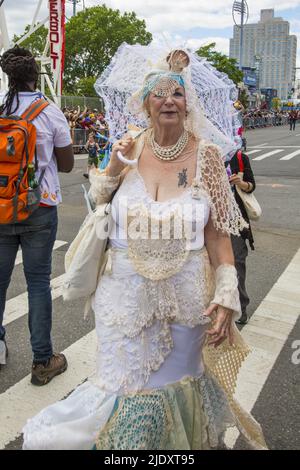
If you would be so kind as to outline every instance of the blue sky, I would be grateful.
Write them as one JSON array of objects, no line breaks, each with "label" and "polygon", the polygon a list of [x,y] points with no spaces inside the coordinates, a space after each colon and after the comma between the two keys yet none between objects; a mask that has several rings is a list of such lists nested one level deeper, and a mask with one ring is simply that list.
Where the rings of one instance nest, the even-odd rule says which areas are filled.
[{"label": "blue sky", "polygon": [[[196,48],[207,43],[214,41],[218,50],[224,53],[229,54],[229,39],[232,35],[232,27],[233,23],[231,11],[233,0],[215,0],[211,3],[207,0],[109,0],[103,2],[99,0],[85,0],[86,7],[100,5],[104,3],[109,7],[118,8],[121,12],[128,11],[135,11],[138,17],[145,19],[147,28],[158,39],[163,37],[171,45],[185,45]],[[258,21],[260,16],[260,10],[264,8],[274,8],[275,15],[291,22],[290,27],[291,34],[296,34],[298,39],[298,47],[297,66],[300,67],[300,0],[248,0],[250,14],[248,23],[254,23]],[[15,32],[19,34],[23,31],[26,24],[30,23],[35,9],[39,0],[23,0],[21,5],[25,8],[20,9],[20,0],[4,0],[5,11],[7,19],[10,37]],[[47,12],[47,0],[44,0],[42,8],[38,19],[42,19]],[[72,5],[67,2],[67,17],[72,16]],[[77,6],[78,10],[82,9],[82,1]]]}]

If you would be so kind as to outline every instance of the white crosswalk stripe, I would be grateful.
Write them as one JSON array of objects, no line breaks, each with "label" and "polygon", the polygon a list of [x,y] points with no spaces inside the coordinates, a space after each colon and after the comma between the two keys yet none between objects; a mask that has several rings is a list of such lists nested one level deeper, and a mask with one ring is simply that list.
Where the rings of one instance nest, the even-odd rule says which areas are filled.
[{"label": "white crosswalk stripe", "polygon": [[290,160],[295,157],[295,156],[300,155],[300,149],[287,155],[279,159],[282,161],[286,161]]},{"label": "white crosswalk stripe", "polygon": [[253,161],[260,161],[271,156],[283,151],[283,149],[278,149],[271,151],[264,154],[260,156],[253,159]]},{"label": "white crosswalk stripe", "polygon": [[256,153],[261,152],[261,149],[254,149],[256,150],[252,150],[248,152],[246,152],[248,156]]},{"label": "white crosswalk stripe", "polygon": [[[67,243],[66,241],[56,240],[53,249],[55,250],[61,247],[62,246],[66,245]],[[15,265],[21,264],[23,261],[22,256],[22,252],[23,251],[19,250],[16,257]]]},{"label": "white crosswalk stripe", "polygon": [[75,155],[75,161],[86,160],[87,162],[88,156],[87,154],[86,154],[82,154],[84,155]]},{"label": "white crosswalk stripe", "polygon": [[[0,429],[0,449],[2,449],[21,434],[21,431],[27,420],[36,414],[43,408],[63,398],[68,394],[94,372],[94,359],[96,352],[96,340],[95,331],[92,331],[70,346],[64,352],[68,360],[69,365],[67,371],[62,375],[57,377],[45,387],[34,387],[30,382],[30,375],[26,377],[5,391],[0,397],[1,406],[0,409],[0,423],[6,423]],[[84,361],[81,360],[84,356]]]},{"label": "white crosswalk stripe", "polygon": [[[4,319],[4,325],[6,325],[28,313],[28,308],[27,291],[13,298],[8,300],[6,303]],[[51,282],[51,290],[52,300],[56,300],[58,298],[62,295],[62,287],[64,278],[64,274],[55,278]]]},{"label": "white crosswalk stripe", "polygon": [[[249,149],[246,153],[249,157],[253,155],[261,153],[253,158],[251,157],[251,161],[256,162],[262,161],[269,157],[273,157],[278,154],[283,152],[286,154],[277,159],[280,161],[289,161],[296,157],[300,156],[300,146],[280,146],[280,148],[273,146],[262,146],[260,145],[255,147],[249,147]],[[265,154],[267,148],[269,151]],[[274,162],[274,158],[272,158],[271,161]]]}]

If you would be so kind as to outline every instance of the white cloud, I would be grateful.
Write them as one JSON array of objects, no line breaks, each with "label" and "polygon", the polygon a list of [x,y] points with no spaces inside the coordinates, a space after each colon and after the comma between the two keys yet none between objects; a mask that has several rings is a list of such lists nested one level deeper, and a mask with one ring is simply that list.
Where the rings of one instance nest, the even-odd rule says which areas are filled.
[{"label": "white cloud", "polygon": [[[117,8],[121,11],[135,11],[139,17],[144,18],[150,31],[154,33],[160,31],[168,30],[173,33],[177,31],[187,31],[193,28],[203,28],[220,29],[232,26],[232,19],[231,12],[233,0],[215,0],[211,3],[206,0],[187,0],[183,1],[167,0],[107,0],[104,2],[97,0],[85,0],[86,7],[100,5],[104,3],[109,7]],[[38,4],[38,0],[23,0],[22,5],[24,9],[20,9],[20,0],[4,0],[5,9],[11,35],[15,32],[21,33],[26,25],[31,22],[35,8]],[[255,22],[259,19],[260,9],[267,8],[274,8],[276,16],[280,16],[280,11],[294,8],[300,5],[300,0],[252,0],[248,2],[250,10],[249,22]],[[41,12],[41,17],[47,12],[47,0],[44,0]],[[67,9],[68,15],[71,15],[72,9],[72,5],[67,2]],[[77,6],[78,10],[82,9],[81,2]]]},{"label": "white cloud", "polygon": [[[86,7],[98,5],[105,3],[108,7],[117,8],[122,12],[127,11],[135,11],[138,17],[145,19],[147,27],[156,37],[163,31],[167,32],[172,41],[176,38],[191,47],[198,47],[204,43],[216,42],[218,51],[228,54],[229,48],[229,39],[221,36],[217,31],[227,27],[232,27],[233,23],[231,12],[233,0],[215,0],[211,2],[204,0],[187,0],[183,1],[175,0],[108,0],[104,1],[96,0],[85,0]],[[38,0],[23,0],[20,8],[20,0],[4,0],[4,4],[10,37],[15,33],[19,34],[23,32],[26,25],[31,22]],[[281,16],[280,11],[300,7],[300,0],[248,0],[250,12],[249,23],[254,23],[259,20],[260,10],[266,8],[275,8],[275,16]],[[298,36],[298,61],[300,67],[300,20],[296,18],[291,21],[291,32]],[[208,33],[207,37],[201,39],[192,31],[196,29],[204,29]],[[44,0],[42,8],[38,19],[43,19],[47,13],[47,0]],[[72,5],[67,2],[67,15],[72,16]],[[188,35],[191,30],[190,36],[187,40],[181,39]],[[78,10],[82,9],[81,3],[78,3]]]}]

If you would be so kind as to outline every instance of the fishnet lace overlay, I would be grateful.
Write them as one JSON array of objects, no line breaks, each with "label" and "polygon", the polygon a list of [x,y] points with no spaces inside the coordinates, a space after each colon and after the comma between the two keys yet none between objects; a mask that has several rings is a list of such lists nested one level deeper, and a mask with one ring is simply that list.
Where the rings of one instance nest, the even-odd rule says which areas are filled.
[{"label": "fishnet lace overlay", "polygon": [[234,197],[218,147],[212,144],[208,144],[202,147],[200,145],[199,150],[202,154],[202,158],[200,158],[201,172],[203,188],[206,192],[210,201],[211,214],[213,223],[216,229],[227,234],[231,234],[239,236],[241,229],[249,227],[242,216]]},{"label": "fishnet lace overlay", "polygon": [[225,392],[229,403],[236,420],[239,429],[254,449],[263,450],[268,449],[262,431],[261,426],[248,412],[243,409],[234,397],[238,374],[242,364],[250,352],[250,350],[233,322],[232,326],[233,330],[233,345],[231,346],[227,338],[219,347],[215,348],[206,344],[203,349],[203,361],[208,372],[214,377]]}]

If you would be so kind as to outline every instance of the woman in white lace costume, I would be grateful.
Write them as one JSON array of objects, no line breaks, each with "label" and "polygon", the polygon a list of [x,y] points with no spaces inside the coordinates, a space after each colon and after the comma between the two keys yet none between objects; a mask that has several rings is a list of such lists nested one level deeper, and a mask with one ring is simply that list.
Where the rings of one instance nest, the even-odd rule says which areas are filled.
[{"label": "woman in white lace costume", "polygon": [[[66,399],[47,408],[26,423],[24,430],[24,449],[31,449],[127,449],[172,449],[197,450],[216,449],[223,446],[223,436],[227,428],[237,426],[254,449],[266,448],[259,424],[239,406],[233,396],[238,370],[248,351],[234,324],[234,319],[240,312],[236,273],[229,234],[238,234],[244,223],[233,197],[218,147],[201,139],[189,125],[189,90],[182,72],[189,64],[188,55],[182,51],[176,51],[167,57],[168,70],[157,70],[146,77],[138,98],[149,118],[150,128],[135,140],[129,135],[114,144],[110,162],[105,172],[92,170],[90,196],[96,205],[111,202],[114,226],[109,238],[111,265],[100,279],[92,304],[95,313],[98,342],[96,376],[80,386]],[[128,159],[137,160],[137,166],[125,167],[116,155],[119,150]]]}]

